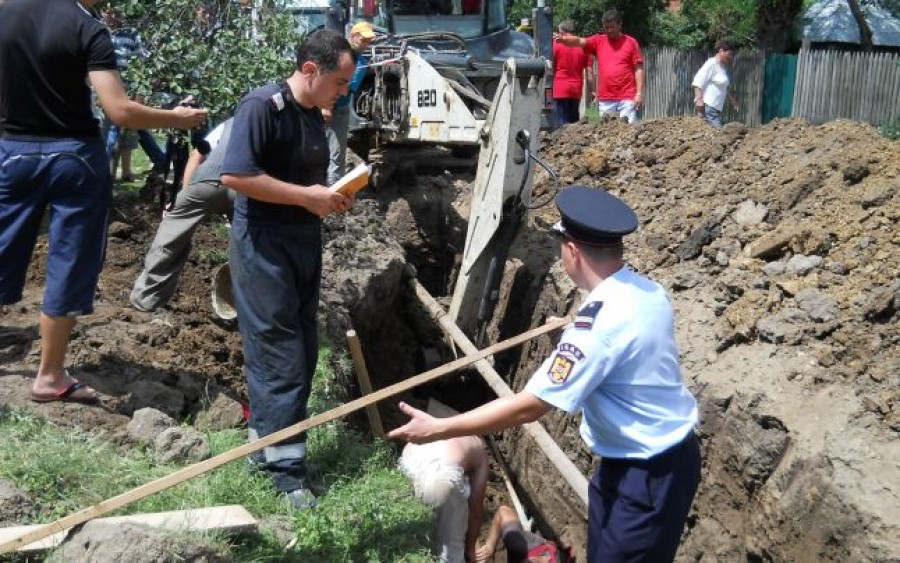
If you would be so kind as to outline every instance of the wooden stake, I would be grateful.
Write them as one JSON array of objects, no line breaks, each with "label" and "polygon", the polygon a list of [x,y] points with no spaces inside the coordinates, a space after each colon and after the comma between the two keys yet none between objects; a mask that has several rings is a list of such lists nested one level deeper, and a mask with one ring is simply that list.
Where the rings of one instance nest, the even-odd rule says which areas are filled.
[{"label": "wooden stake", "polygon": [[[358,336],[355,330],[349,330],[346,334],[348,344],[354,364],[361,392],[364,397],[372,393],[372,387]],[[367,416],[374,435],[379,438],[385,438],[383,427],[377,407],[373,404],[366,407]]]},{"label": "wooden stake", "polygon": [[536,328],[493,345],[475,354],[461,358],[385,388],[372,394],[355,400],[243,445],[150,482],[90,507],[74,513],[13,539],[0,543],[0,553],[12,552],[23,546],[82,523],[169,488],[230,462],[280,442],[312,428],[361,409],[367,406],[429,382],[498,352],[518,345],[540,335],[560,328],[571,322],[572,318],[565,318]]}]

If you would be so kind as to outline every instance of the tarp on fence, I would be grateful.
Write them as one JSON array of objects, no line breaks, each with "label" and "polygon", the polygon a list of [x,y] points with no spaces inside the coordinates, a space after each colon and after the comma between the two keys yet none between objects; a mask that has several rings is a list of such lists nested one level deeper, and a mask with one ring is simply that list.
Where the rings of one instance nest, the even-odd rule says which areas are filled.
[{"label": "tarp on fence", "polygon": [[[814,43],[839,43],[860,44],[859,28],[846,0],[819,0],[809,7],[801,17],[802,35]],[[892,47],[900,47],[900,19],[876,2],[860,3],[873,35],[873,44],[877,46]]]}]

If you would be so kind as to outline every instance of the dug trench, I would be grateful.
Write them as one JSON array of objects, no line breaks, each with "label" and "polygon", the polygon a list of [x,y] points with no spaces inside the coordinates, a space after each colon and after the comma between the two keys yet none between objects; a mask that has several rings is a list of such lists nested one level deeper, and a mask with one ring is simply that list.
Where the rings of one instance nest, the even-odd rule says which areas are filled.
[{"label": "dug trench", "polygon": [[[625,239],[629,265],[665,285],[674,302],[684,378],[700,400],[703,475],[677,561],[893,561],[900,558],[900,350],[900,280],[900,149],[869,126],[844,121],[817,126],[798,120],[777,121],[753,130],[733,124],[718,132],[691,118],[652,120],[631,127],[617,123],[572,125],[543,138],[540,155],[559,172],[561,185],[577,183],[608,190],[633,205],[642,223],[638,233]],[[106,267],[101,277],[95,312],[81,320],[70,348],[69,363],[104,396],[103,408],[57,403],[35,407],[41,415],[63,426],[81,426],[123,442],[124,427],[133,411],[150,405],[182,421],[219,396],[244,398],[240,339],[234,327],[213,318],[209,297],[211,273],[224,256],[227,234],[222,221],[201,227],[177,293],[168,308],[148,315],[129,308],[127,297],[159,220],[149,203],[119,195],[113,212]],[[340,350],[349,327],[358,331],[375,389],[381,388],[460,356],[409,287],[412,277],[446,307],[459,266],[474,175],[471,170],[444,170],[438,157],[399,167],[386,185],[360,199],[349,214],[326,220],[319,332]],[[498,341],[578,308],[581,296],[559,265],[557,244],[545,232],[558,216],[551,203],[534,210],[509,251],[497,303],[480,345]],[[527,508],[545,532],[581,549],[585,538],[584,506],[524,431],[511,429],[496,437]],[[4,308],[0,325],[0,403],[28,406],[28,379],[36,369],[39,351],[36,321],[40,305],[46,240],[40,240],[22,303]],[[452,374],[427,387],[378,404],[386,428],[404,422],[395,405],[401,399],[422,407],[430,396],[463,411],[493,397],[475,371]],[[514,390],[520,390],[555,343],[547,336],[494,357],[494,367]],[[578,419],[552,412],[540,422],[585,476],[598,462],[577,436]],[[535,202],[550,201],[557,187],[541,171],[535,177]],[[354,375],[345,362],[333,362],[349,398],[358,394]],[[496,474],[492,480],[489,509],[509,501]]]}]

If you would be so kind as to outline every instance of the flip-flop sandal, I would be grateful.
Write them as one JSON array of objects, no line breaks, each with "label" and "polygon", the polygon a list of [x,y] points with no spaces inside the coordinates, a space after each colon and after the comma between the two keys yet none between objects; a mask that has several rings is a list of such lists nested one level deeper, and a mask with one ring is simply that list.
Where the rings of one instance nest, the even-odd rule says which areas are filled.
[{"label": "flip-flop sandal", "polygon": [[67,388],[57,393],[46,395],[38,395],[32,392],[31,396],[31,400],[35,402],[42,403],[53,402],[57,401],[64,402],[73,402],[89,404],[97,402],[98,398],[96,394],[77,396],[78,391],[83,390],[81,389],[94,391],[85,384],[79,381],[75,380]]}]

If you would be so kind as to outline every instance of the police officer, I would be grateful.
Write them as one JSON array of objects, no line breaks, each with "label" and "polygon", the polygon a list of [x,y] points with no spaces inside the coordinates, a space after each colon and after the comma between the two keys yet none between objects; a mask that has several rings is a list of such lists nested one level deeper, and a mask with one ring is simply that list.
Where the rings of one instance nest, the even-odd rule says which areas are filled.
[{"label": "police officer", "polygon": [[560,238],[562,263],[575,284],[589,293],[574,322],[566,328],[553,354],[543,362],[522,391],[451,418],[434,418],[401,402],[400,409],[411,417],[409,422],[388,435],[418,444],[455,436],[488,433],[536,420],[555,406],[571,414],[582,413],[581,436],[589,448],[603,458],[592,478],[589,491],[588,560],[594,562],[621,561],[672,562],[700,477],[699,445],[693,429],[698,420],[697,402],[682,381],[674,332],[674,314],[664,288],[631,270],[624,262],[622,238],[638,227],[637,215],[622,201],[604,191],[574,185],[560,192],[556,202],[562,218],[551,231]]}]

